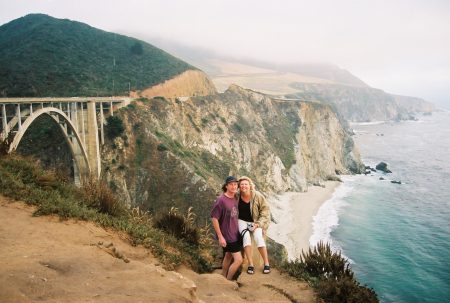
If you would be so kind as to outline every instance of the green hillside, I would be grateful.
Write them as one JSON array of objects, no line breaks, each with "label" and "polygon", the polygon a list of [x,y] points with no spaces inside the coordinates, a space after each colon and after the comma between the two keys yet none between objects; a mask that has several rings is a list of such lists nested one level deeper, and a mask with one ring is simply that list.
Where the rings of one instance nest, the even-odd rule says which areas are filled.
[{"label": "green hillside", "polygon": [[0,97],[35,97],[58,96],[97,96],[128,95],[129,83],[132,91],[144,89],[169,79],[187,70],[191,70],[196,68],[145,42],[125,36],[100,30],[83,23],[62,19],[58,19],[42,14],[31,14],[0,26]]}]

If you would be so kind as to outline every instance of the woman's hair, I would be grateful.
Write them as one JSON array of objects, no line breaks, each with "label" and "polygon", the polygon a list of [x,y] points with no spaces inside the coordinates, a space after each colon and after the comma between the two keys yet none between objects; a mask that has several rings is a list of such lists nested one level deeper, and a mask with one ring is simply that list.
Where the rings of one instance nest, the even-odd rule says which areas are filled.
[{"label": "woman's hair", "polygon": [[248,181],[250,186],[250,190],[254,190],[254,184],[250,178],[245,176],[241,176],[243,177],[240,177],[238,181],[240,186],[240,182],[244,180],[247,180]]}]

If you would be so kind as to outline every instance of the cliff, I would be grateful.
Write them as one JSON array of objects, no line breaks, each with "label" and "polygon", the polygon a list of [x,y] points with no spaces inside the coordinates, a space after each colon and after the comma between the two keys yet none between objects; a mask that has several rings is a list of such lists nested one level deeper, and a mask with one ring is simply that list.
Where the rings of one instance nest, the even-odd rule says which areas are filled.
[{"label": "cliff", "polygon": [[155,96],[172,97],[195,96],[202,96],[218,93],[212,81],[203,72],[196,70],[188,70],[181,74],[169,80],[168,80],[144,90],[135,92],[131,92],[131,96],[135,98],[139,97],[139,96],[151,98]]},{"label": "cliff", "polygon": [[369,87],[361,87],[336,84],[292,83],[290,86],[300,91],[294,94],[286,95],[286,97],[307,100],[316,100],[324,102],[328,104],[340,114],[346,120],[350,122],[364,122],[394,120],[403,120],[411,118],[408,109],[397,103],[395,98],[391,95],[386,93],[382,90]]},{"label": "cliff", "polygon": [[395,100],[398,104],[405,108],[410,112],[429,112],[436,111],[436,108],[434,104],[430,102],[428,102],[420,98],[404,96],[396,95],[391,95]]},{"label": "cliff", "polygon": [[233,85],[224,93],[198,97],[191,97],[184,101],[174,98],[140,98],[134,103],[116,113],[123,119],[126,126],[125,135],[105,144],[102,151],[102,166],[105,170],[105,178],[114,186],[127,207],[139,206],[152,212],[177,207],[184,213],[191,206],[200,219],[207,219],[213,202],[220,193],[219,189],[225,177],[231,174],[239,176],[246,175],[253,179],[258,189],[268,195],[289,191],[306,191],[309,185],[321,185],[324,180],[337,179],[339,174],[361,173],[365,170],[357,149],[333,111],[328,105],[318,102],[291,101],[277,100],[261,94]]}]

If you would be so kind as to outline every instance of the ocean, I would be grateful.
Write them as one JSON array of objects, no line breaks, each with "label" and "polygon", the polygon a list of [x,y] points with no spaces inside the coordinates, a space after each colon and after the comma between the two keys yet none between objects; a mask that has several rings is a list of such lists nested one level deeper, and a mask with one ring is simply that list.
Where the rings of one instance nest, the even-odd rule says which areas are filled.
[{"label": "ocean", "polygon": [[[313,246],[320,240],[331,243],[333,251],[341,251],[351,264],[357,280],[363,285],[367,284],[375,290],[381,302],[450,302],[450,111],[434,113],[430,116],[417,114],[418,121],[352,124],[355,134],[354,139],[364,163],[374,168],[379,162],[385,162],[393,173],[375,172],[369,175],[343,176],[343,183],[336,190],[332,198],[323,204],[313,222],[314,233],[309,241]],[[401,181],[401,184],[392,184],[392,180]],[[386,180],[379,180],[381,176]]]}]

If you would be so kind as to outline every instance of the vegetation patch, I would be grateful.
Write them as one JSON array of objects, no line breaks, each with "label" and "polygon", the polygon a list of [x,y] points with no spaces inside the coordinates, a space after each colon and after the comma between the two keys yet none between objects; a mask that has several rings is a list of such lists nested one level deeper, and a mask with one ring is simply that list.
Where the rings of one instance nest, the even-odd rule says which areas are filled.
[{"label": "vegetation patch", "polygon": [[106,118],[107,124],[105,128],[105,132],[107,136],[109,139],[113,139],[119,136],[125,131],[125,127],[123,124],[123,120],[118,116],[109,116]]},{"label": "vegetation patch", "polygon": [[[212,272],[211,262],[214,255],[207,241],[208,235],[200,229],[196,231],[203,234],[204,241],[200,235],[198,243],[190,243],[184,239],[176,238],[173,231],[164,232],[154,226],[147,213],[137,210],[127,211],[115,195],[113,189],[101,182],[97,182],[92,179],[83,180],[83,185],[80,189],[70,185],[52,172],[45,171],[32,160],[12,155],[3,156],[0,159],[0,194],[13,199],[22,201],[27,204],[37,206],[34,216],[57,214],[61,220],[72,218],[89,221],[104,227],[126,232],[130,236],[133,245],[142,245],[146,247],[168,267],[178,266],[184,264],[190,267],[198,273]],[[193,215],[188,214],[189,228],[194,228],[192,220]],[[204,256],[209,256],[206,260]]]},{"label": "vegetation patch", "polygon": [[80,22],[71,21],[67,19],[58,19],[42,14],[31,14],[0,26],[0,65],[3,69],[0,73],[0,95],[4,97],[47,97],[98,96],[121,96],[128,95],[130,90],[134,91],[143,90],[170,79],[188,70],[196,70],[196,68],[145,42],[129,37],[97,29]]},{"label": "vegetation patch", "polygon": [[300,259],[283,263],[282,268],[289,274],[297,279],[309,282],[314,288],[320,302],[343,303],[347,302],[364,303],[380,302],[374,290],[365,286],[361,286],[359,282],[354,278],[354,272],[350,269],[346,259],[342,258],[341,253],[333,253],[329,244],[324,244],[320,241],[312,251],[310,247],[308,254],[303,251]]}]

